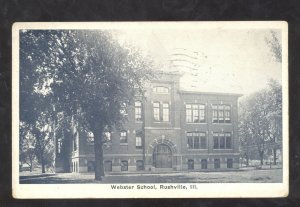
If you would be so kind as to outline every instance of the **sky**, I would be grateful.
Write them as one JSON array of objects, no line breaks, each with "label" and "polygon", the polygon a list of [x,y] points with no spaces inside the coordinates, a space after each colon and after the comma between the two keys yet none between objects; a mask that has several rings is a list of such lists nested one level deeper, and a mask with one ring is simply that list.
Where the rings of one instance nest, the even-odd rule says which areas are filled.
[{"label": "sky", "polygon": [[[180,86],[182,90],[187,90],[207,92],[216,92],[237,93],[248,95],[265,87],[270,78],[277,80],[281,83],[282,65],[275,60],[265,39],[271,36],[270,30],[262,29],[224,29],[220,28],[210,29],[199,29],[195,28],[181,29],[161,29],[146,29],[142,30],[134,29],[121,31],[116,35],[121,44],[126,43],[132,44],[141,49],[145,53],[153,57],[157,69],[168,71],[181,71],[183,75],[180,81]],[[281,41],[281,35],[280,30],[273,30],[279,39]],[[171,63],[170,60],[176,60]]]}]

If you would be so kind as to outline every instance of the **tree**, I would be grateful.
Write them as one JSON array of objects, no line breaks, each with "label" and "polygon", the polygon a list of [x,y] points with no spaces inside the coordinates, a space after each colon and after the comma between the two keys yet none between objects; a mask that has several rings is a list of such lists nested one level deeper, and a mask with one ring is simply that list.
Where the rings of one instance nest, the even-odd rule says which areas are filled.
[{"label": "tree", "polygon": [[252,150],[253,152],[254,140],[254,133],[252,129],[252,122],[250,122],[250,114],[248,110],[247,109],[247,103],[240,103],[239,108],[239,134],[241,146],[242,156],[246,158],[246,166],[249,166],[249,161]]},{"label": "tree", "polygon": [[54,147],[53,136],[50,136],[53,132],[51,119],[48,116],[50,115],[46,112],[48,111],[43,111],[38,118],[38,119],[32,131],[35,135],[36,140],[35,149],[36,155],[40,164],[41,164],[42,168],[42,173],[45,173],[45,167],[48,165],[52,166],[53,160]]},{"label": "tree", "polygon": [[23,122],[21,122],[20,125],[20,143],[19,141],[20,154],[19,159],[22,167],[23,163],[29,164],[28,165],[30,169],[30,172],[32,172],[36,160],[35,149],[34,150],[35,143],[35,139],[28,125],[27,125]]},{"label": "tree", "polygon": [[277,150],[281,148],[282,144],[282,87],[279,83],[274,80],[270,80],[268,84],[269,88],[268,89],[268,108],[270,109],[267,118],[269,122],[269,126],[268,135],[272,143],[273,153],[273,164],[276,165],[277,155]]},{"label": "tree", "polygon": [[270,51],[275,60],[276,61],[280,63],[282,62],[282,45],[277,33],[273,30],[271,30],[269,35],[265,37],[265,40],[270,49]]},{"label": "tree", "polygon": [[241,103],[239,117],[240,115],[240,121],[239,130],[241,138],[241,143],[246,151],[249,150],[249,146],[254,145],[257,147],[257,151],[260,158],[261,166],[263,163],[264,155],[267,148],[273,147],[274,153],[274,164],[276,164],[276,150],[281,143],[282,129],[282,108],[281,85],[274,80],[269,80],[268,87],[262,90],[251,95]]},{"label": "tree", "polygon": [[[30,132],[34,141],[34,151],[37,158],[42,167],[42,173],[45,173],[45,167],[53,161],[53,155],[50,154],[53,150],[53,138],[51,135],[51,126],[53,122],[54,112],[51,99],[49,85],[51,80],[49,79],[50,75],[45,69],[50,67],[46,64],[47,54],[42,52],[43,48],[47,48],[47,41],[46,36],[40,35],[34,35],[27,31],[21,31],[20,34],[20,109],[20,121],[26,124],[30,130]],[[20,143],[22,138],[20,135]],[[20,133],[21,131],[21,125],[20,127]]]},{"label": "tree", "polygon": [[24,31],[24,35],[30,37],[27,44],[31,45],[25,57],[33,57],[38,56],[30,67],[36,68],[32,71],[38,75],[37,87],[39,92],[50,98],[48,102],[54,106],[57,112],[62,111],[65,116],[72,117],[76,123],[82,125],[94,134],[95,168],[95,179],[99,181],[104,174],[103,165],[103,151],[102,146],[104,142],[103,135],[104,129],[108,127],[121,126],[124,119],[123,108],[131,104],[136,93],[143,94],[144,83],[153,75],[151,71],[152,63],[137,50],[128,46],[122,46],[113,38],[113,34],[107,31],[73,30],[69,30],[61,31],[58,30],[54,31]]}]

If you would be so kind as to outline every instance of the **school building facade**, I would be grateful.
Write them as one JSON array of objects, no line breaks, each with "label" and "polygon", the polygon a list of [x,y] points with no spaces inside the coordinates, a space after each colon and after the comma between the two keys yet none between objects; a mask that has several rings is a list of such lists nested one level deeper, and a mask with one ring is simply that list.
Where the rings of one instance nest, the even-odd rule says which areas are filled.
[{"label": "school building facade", "polygon": [[[181,76],[176,73],[161,73],[150,83],[145,94],[146,100],[136,95],[134,105],[128,107],[126,114],[128,120],[123,126],[122,130],[109,132],[105,133],[107,141],[104,145],[104,160],[103,162],[106,173],[113,172],[144,171],[152,172],[163,171],[207,171],[230,170],[239,168],[239,148],[238,125],[238,98],[242,95],[238,94],[199,92],[180,90],[179,81]],[[90,172],[94,170],[94,154],[93,137],[92,133],[81,132],[75,125],[72,131],[73,137],[70,143],[71,151],[69,158],[71,172]]]}]

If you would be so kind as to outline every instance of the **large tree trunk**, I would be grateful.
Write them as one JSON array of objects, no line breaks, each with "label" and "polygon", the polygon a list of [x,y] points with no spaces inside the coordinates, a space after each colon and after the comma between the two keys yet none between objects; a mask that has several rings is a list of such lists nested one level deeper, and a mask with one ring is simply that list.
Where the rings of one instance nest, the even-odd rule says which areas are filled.
[{"label": "large tree trunk", "polygon": [[43,160],[41,164],[42,166],[42,173],[45,173],[45,164]]},{"label": "large tree trunk", "polygon": [[95,160],[95,180],[97,180],[101,181],[103,179],[100,177],[104,176],[103,160],[103,156],[102,139],[103,127],[97,127],[97,129],[95,129],[93,133],[94,133],[94,142]]},{"label": "large tree trunk", "polygon": [[33,162],[34,161],[30,160],[30,172],[32,172]]},{"label": "large tree trunk", "polygon": [[275,147],[273,150],[273,164],[276,165],[277,164],[276,160],[277,158],[277,154],[276,153],[277,151]]},{"label": "large tree trunk", "polygon": [[263,164],[263,159],[264,151],[260,151],[259,153],[260,155],[260,160],[262,166]]}]

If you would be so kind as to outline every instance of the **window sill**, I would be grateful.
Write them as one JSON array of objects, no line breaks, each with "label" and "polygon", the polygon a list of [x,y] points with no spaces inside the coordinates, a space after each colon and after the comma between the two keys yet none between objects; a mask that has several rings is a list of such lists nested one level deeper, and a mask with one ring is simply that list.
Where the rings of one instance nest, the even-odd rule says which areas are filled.
[{"label": "window sill", "polygon": [[227,123],[216,123],[212,122],[212,124],[217,124],[222,125],[226,124],[224,125],[231,125],[232,123],[233,122]]},{"label": "window sill", "polygon": [[171,93],[167,93],[157,92],[152,92],[153,94],[158,95],[169,95]]},{"label": "window sill", "polygon": [[192,125],[197,124],[207,124],[207,122],[186,122],[186,124],[194,124]]},{"label": "window sill", "polygon": [[233,149],[212,149],[214,150],[218,150],[216,151],[221,150],[228,150],[228,151]]},{"label": "window sill", "polygon": [[127,146],[129,144],[127,143],[120,143],[121,146]]},{"label": "window sill", "polygon": [[190,151],[207,151],[209,149],[205,148],[207,149],[187,149]]},{"label": "window sill", "polygon": [[155,121],[152,123],[156,123],[163,124],[161,123],[166,124],[171,124],[171,122],[170,121],[166,122],[168,121]]}]

